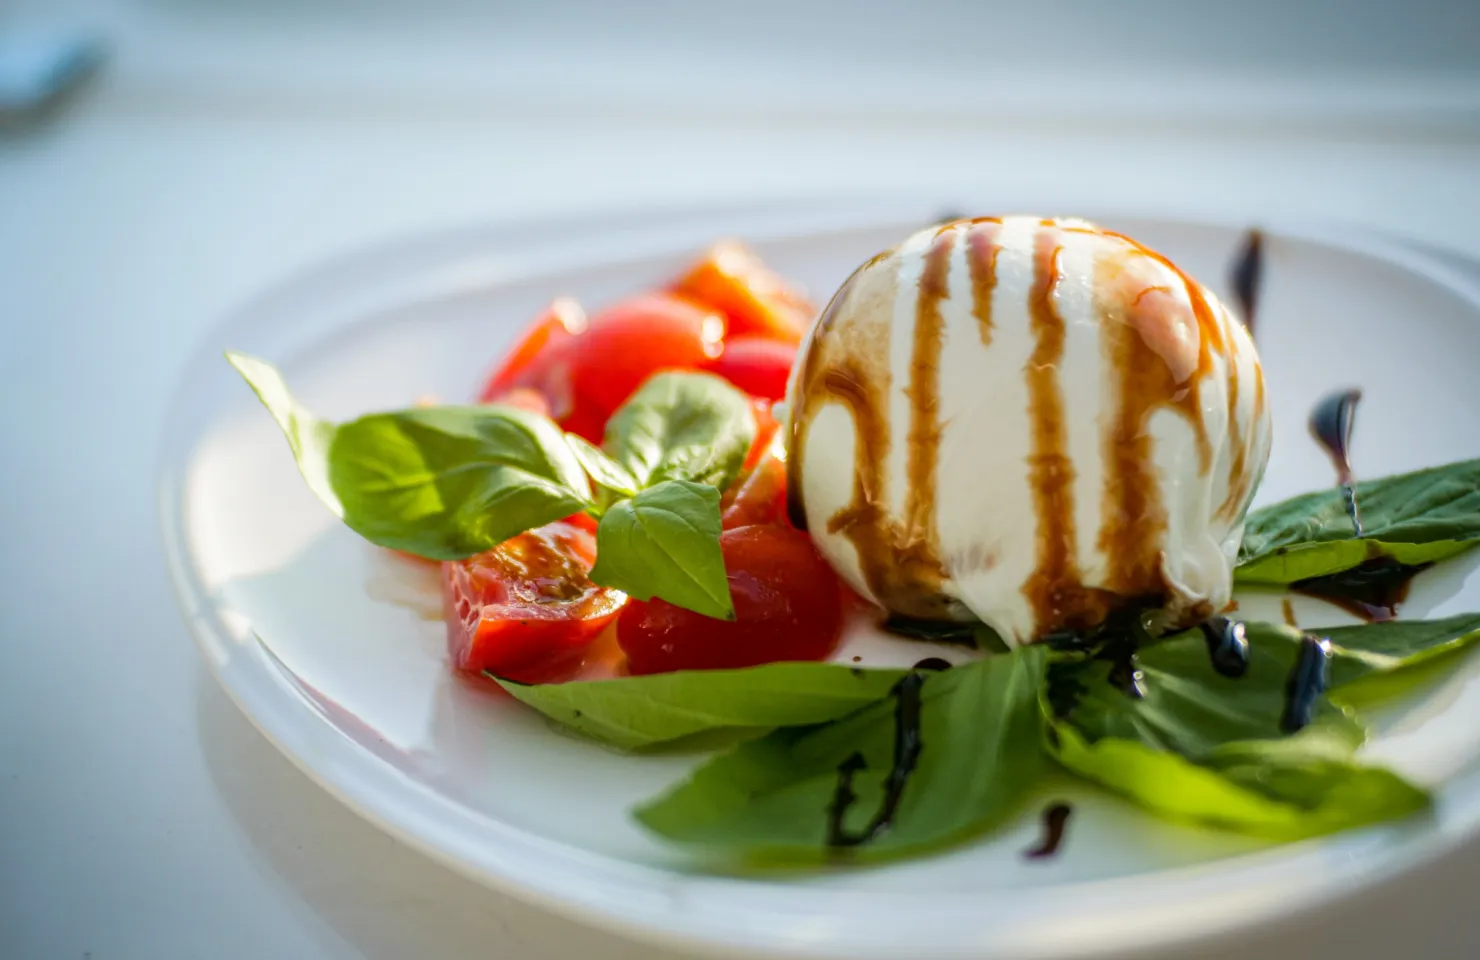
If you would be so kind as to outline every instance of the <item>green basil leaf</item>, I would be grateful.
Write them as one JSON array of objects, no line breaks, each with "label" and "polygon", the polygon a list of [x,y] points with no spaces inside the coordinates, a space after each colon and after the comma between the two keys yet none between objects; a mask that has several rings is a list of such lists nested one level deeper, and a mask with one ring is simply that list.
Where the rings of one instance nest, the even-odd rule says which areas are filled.
[{"label": "green basil leaf", "polygon": [[724,489],[735,479],[754,440],[757,426],[747,397],[720,377],[702,373],[671,372],[655,375],[620,408],[607,424],[604,446],[611,456],[629,470],[639,487],[649,487],[667,480],[691,481]]},{"label": "green basil leaf", "polygon": [[1310,630],[1332,641],[1331,689],[1335,689],[1373,674],[1390,672],[1415,666],[1470,646],[1480,639],[1480,614],[1464,614],[1431,621],[1394,621]]},{"label": "green basil leaf", "polygon": [[870,842],[841,850],[827,846],[829,822],[841,765],[859,753],[865,766],[855,773],[851,788],[858,798],[846,810],[845,829],[859,833],[880,808],[895,752],[897,702],[894,697],[870,705],[848,717],[820,726],[784,729],[731,749],[701,766],[689,779],[637,810],[638,821],[661,837],[717,857],[770,864],[813,863],[846,853],[861,859],[880,859],[947,845],[984,831],[1016,812],[1043,773],[1042,720],[1036,703],[1047,654],[1041,647],[1031,647],[927,676],[921,691],[920,749],[917,765],[906,781],[893,824]]},{"label": "green basil leaf", "polygon": [[1248,518],[1235,579],[1243,585],[1279,585],[1349,569],[1375,556],[1389,556],[1408,565],[1445,559],[1480,543],[1480,463],[1478,459],[1357,483],[1357,499],[1363,522],[1364,538],[1356,539],[1339,490],[1334,489],[1306,494],[1252,512]]},{"label": "green basil leaf", "polygon": [[[1046,696],[1054,714],[1090,742],[1108,738],[1125,739],[1200,761],[1228,742],[1282,737],[1280,721],[1284,711],[1286,681],[1299,653],[1300,632],[1271,624],[1247,623],[1250,657],[1248,673],[1237,679],[1222,676],[1212,667],[1203,636],[1191,630],[1140,650],[1136,661],[1144,676],[1145,697],[1131,698],[1109,679],[1113,666],[1106,662],[1056,663],[1050,669]],[[1313,721],[1345,738],[1354,747],[1362,741],[1365,732],[1349,711],[1325,701],[1318,706]]]},{"label": "green basil leaf", "polygon": [[285,434],[298,467],[306,483],[316,496],[338,516],[343,517],[344,511],[330,482],[328,474],[329,453],[337,431],[333,424],[318,418],[297,403],[277,369],[270,364],[256,357],[228,352],[226,358],[248,384]]},{"label": "green basil leaf", "polygon": [[714,486],[682,480],[668,480],[640,491],[635,497],[615,503],[603,516],[597,533],[597,561],[590,574],[593,582],[618,589],[641,601],[656,596],[673,604],[719,619],[735,619],[720,543],[720,493]]},{"label": "green basil leaf", "polygon": [[565,517],[590,506],[586,476],[562,433],[550,420],[509,406],[436,407],[370,415],[336,426],[316,418],[295,402],[277,371],[265,362],[236,354],[227,357],[261,398],[287,435],[299,468],[312,490],[352,529],[375,544],[438,560],[460,559],[488,549],[524,531]]},{"label": "green basil leaf", "polygon": [[[1427,795],[1389,772],[1360,766],[1351,757],[1366,733],[1349,710],[1325,700],[1318,706],[1313,724],[1294,736],[1284,736],[1279,725],[1285,702],[1284,685],[1298,654],[1300,632],[1280,625],[1247,622],[1251,666],[1244,678],[1224,678],[1213,669],[1200,633],[1184,633],[1143,649],[1137,656],[1147,694],[1139,700],[1127,696],[1109,682],[1110,664],[1093,661],[1052,665],[1044,705],[1052,717],[1051,751],[1058,761],[1073,772],[1124,795],[1156,813],[1279,839],[1296,839],[1406,815],[1426,806]],[[1352,652],[1334,644],[1333,677],[1354,670]],[[1409,646],[1440,645],[1435,631],[1411,631]],[[1391,635],[1384,644],[1396,652],[1406,644]],[[1341,634],[1342,630],[1316,630],[1320,635]],[[1347,639],[1358,637],[1362,628],[1353,628]]]},{"label": "green basil leaf", "polygon": [[884,697],[907,670],[865,670],[832,663],[780,662],[742,669],[688,671],[604,680],[528,685],[498,680],[514,697],[556,721],[597,740],[622,749],[641,748],[711,731],[771,728],[819,723],[840,718]]},{"label": "green basil leaf", "polygon": [[609,504],[619,498],[633,496],[637,490],[637,483],[628,470],[599,448],[575,434],[567,434],[566,439],[578,461],[591,479],[606,496]]},{"label": "green basil leaf", "polygon": [[1295,840],[1407,816],[1429,807],[1429,795],[1387,770],[1360,766],[1349,758],[1347,741],[1316,726],[1288,739],[1228,743],[1198,763],[1138,740],[1110,737],[1091,742],[1068,724],[1054,726],[1054,757],[1068,769],[1121,795],[1163,817],[1196,822],[1277,840]]}]

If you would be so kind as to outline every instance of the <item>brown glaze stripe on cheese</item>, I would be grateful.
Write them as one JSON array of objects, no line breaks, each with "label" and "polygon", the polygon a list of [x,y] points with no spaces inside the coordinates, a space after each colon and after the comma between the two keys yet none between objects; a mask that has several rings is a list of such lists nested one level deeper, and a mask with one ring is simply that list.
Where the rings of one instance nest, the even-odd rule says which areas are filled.
[{"label": "brown glaze stripe on cheese", "polygon": [[1065,325],[1053,298],[1060,276],[1061,236],[1052,221],[1044,221],[1034,238],[1034,278],[1028,306],[1034,346],[1024,372],[1028,393],[1028,416],[1031,431],[1028,466],[1036,516],[1036,566],[1022,588],[1035,614],[1035,633],[1040,635],[1061,627],[1063,614],[1078,609],[1084,592],[1078,574],[1073,483],[1077,474],[1067,451],[1068,438],[1064,399],[1060,378],[1066,338]]},{"label": "brown glaze stripe on cheese", "polygon": [[1001,227],[1000,218],[982,218],[971,223],[967,237],[968,247],[967,258],[972,285],[973,314],[977,321],[982,345],[990,348],[993,334],[992,300],[996,285],[996,261],[1001,248],[997,242]]},{"label": "brown glaze stripe on cheese", "polygon": [[959,230],[946,228],[937,233],[925,255],[916,298],[909,385],[905,388],[910,405],[906,455],[906,491],[901,536],[896,548],[906,555],[907,562],[927,573],[940,584],[946,579],[941,561],[936,490],[942,426],[940,419],[940,365],[944,339],[944,322],[940,302],[949,296],[950,260]]},{"label": "brown glaze stripe on cheese", "polygon": [[1212,469],[1212,447],[1202,410],[1202,385],[1213,373],[1213,351],[1225,356],[1228,346],[1213,311],[1200,285],[1165,256],[1129,237],[1113,231],[1086,230],[1081,228],[1075,232],[1093,233],[1121,240],[1134,250],[1164,266],[1182,281],[1199,331],[1198,362],[1188,384],[1179,392],[1180,400],[1176,405],[1193,428],[1201,473],[1207,475]]},{"label": "brown glaze stripe on cheese", "polygon": [[[804,346],[797,373],[797,410],[792,412],[788,474],[788,514],[798,526],[806,523],[802,463],[809,425],[823,406],[835,402],[847,410],[854,430],[853,483],[849,502],[825,521],[827,531],[844,537],[853,545],[863,579],[873,596],[886,607],[903,615],[934,619],[950,617],[949,602],[942,591],[945,574],[939,557],[936,518],[935,473],[939,457],[939,362],[944,333],[940,305],[948,290],[949,260],[957,231],[942,231],[932,241],[916,295],[909,383],[905,390],[911,404],[906,453],[905,517],[902,522],[889,511],[887,463],[892,445],[889,399],[893,387],[887,366],[865,368],[833,339],[833,327],[842,310],[856,309],[855,299],[882,296],[889,287],[869,270],[879,270],[883,258],[876,258],[853,275],[831,302]],[[866,335],[887,342],[890,321],[876,326]]]},{"label": "brown glaze stripe on cheese", "polygon": [[[1240,394],[1240,376],[1237,358],[1231,347],[1227,357],[1228,411],[1228,428],[1231,454],[1226,495],[1215,513],[1218,517],[1229,518],[1239,510],[1250,493],[1251,479],[1248,475],[1247,464],[1255,434],[1252,427],[1257,420],[1251,419],[1247,431],[1238,421],[1238,414]],[[1230,345],[1234,332],[1229,329]]]},{"label": "brown glaze stripe on cheese", "polygon": [[1167,528],[1167,515],[1153,458],[1154,441],[1149,428],[1150,418],[1180,389],[1171,366],[1147,342],[1141,331],[1170,323],[1159,314],[1176,307],[1167,287],[1143,289],[1128,306],[1118,293],[1123,287],[1117,280],[1123,269],[1119,258],[1099,257],[1094,268],[1096,289],[1095,308],[1099,316],[1103,364],[1115,393],[1114,405],[1100,435],[1104,469],[1102,520],[1096,546],[1105,555],[1108,574],[1104,588],[1128,597],[1156,595],[1166,592],[1161,571],[1161,555]]},{"label": "brown glaze stripe on cheese", "polygon": [[802,457],[808,428],[815,412],[824,399],[821,391],[816,389],[828,337],[850,295],[856,278],[876,261],[872,260],[856,270],[842,285],[825,308],[806,340],[797,359],[797,399],[805,404],[805,408],[789,411],[790,431],[787,464],[787,514],[792,525],[803,531],[809,529],[802,494]]},{"label": "brown glaze stripe on cheese", "polygon": [[863,373],[846,364],[826,370],[813,389],[847,408],[854,426],[855,440],[852,495],[849,504],[830,518],[827,524],[827,532],[842,534],[854,544],[865,579],[881,601],[885,598],[874,586],[885,579],[887,562],[892,553],[892,525],[885,510],[887,476],[884,467],[890,444],[890,433],[883,396]]}]

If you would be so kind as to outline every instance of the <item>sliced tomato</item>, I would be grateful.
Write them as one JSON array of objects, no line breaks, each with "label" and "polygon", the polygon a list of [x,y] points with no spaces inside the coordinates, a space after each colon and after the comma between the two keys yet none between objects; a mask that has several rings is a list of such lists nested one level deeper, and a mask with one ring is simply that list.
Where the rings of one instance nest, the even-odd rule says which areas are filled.
[{"label": "sliced tomato", "polygon": [[659,600],[629,603],[619,618],[617,639],[632,674],[648,674],[688,669],[738,668],[779,661],[825,659],[836,646],[841,635],[843,594],[837,576],[804,534],[781,526],[744,526],[722,532],[720,540],[736,614],[735,621],[716,620]]},{"label": "sliced tomato", "polygon": [[772,401],[780,401],[785,397],[788,379],[797,349],[793,343],[756,336],[730,337],[724,345],[724,353],[708,368],[750,395]]},{"label": "sliced tomato", "polygon": [[786,525],[786,470],[784,462],[772,455],[767,455],[726,493],[721,505],[722,513],[722,528],[727,529],[751,525]]},{"label": "sliced tomato", "polygon": [[752,398],[752,411],[756,425],[756,435],[744,463],[744,469],[749,470],[755,467],[767,453],[774,442],[780,425],[774,416],[772,403],[764,399]]},{"label": "sliced tomato", "polygon": [[667,294],[647,294],[626,299],[593,316],[588,331],[568,347],[566,368],[575,402],[572,423],[565,427],[598,443],[606,420],[651,376],[665,370],[704,369],[719,356],[726,323],[720,314]]},{"label": "sliced tomato", "polygon": [[594,584],[588,577],[595,555],[595,538],[590,532],[567,522],[557,522],[519,535],[480,555],[442,565],[443,599],[450,655],[457,670],[483,672],[525,683],[554,682],[568,678],[579,669],[595,637],[617,616],[626,601],[625,594]]},{"label": "sliced tomato", "polygon": [[588,324],[584,311],[574,299],[557,297],[524,331],[519,339],[484,385],[479,398],[481,402],[491,402],[517,388],[531,388],[544,394],[556,418],[568,415],[570,402],[568,384],[562,380],[559,363],[567,346],[586,330]]},{"label": "sliced tomato", "polygon": [[715,246],[674,284],[674,292],[697,303],[719,310],[728,318],[731,335],[741,336],[754,334],[798,344],[816,311],[804,294],[768,267],[747,247],[737,242],[723,242]]}]

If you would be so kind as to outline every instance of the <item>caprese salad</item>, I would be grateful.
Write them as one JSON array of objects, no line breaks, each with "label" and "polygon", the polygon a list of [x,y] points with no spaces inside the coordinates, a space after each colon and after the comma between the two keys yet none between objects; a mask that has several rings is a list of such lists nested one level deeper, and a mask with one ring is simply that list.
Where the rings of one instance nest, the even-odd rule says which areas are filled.
[{"label": "caprese salad", "polygon": [[[1022,814],[1056,766],[1164,816],[1284,840],[1399,818],[1428,806],[1428,791],[1355,755],[1367,732],[1351,696],[1373,677],[1467,646],[1480,635],[1480,614],[1412,622],[1395,616],[1411,579],[1480,540],[1480,460],[1358,483],[1347,450],[1360,393],[1338,392],[1311,413],[1312,432],[1336,464],[1338,486],[1248,513],[1270,451],[1271,413],[1251,326],[1264,245],[1252,232],[1233,269],[1235,309],[1151,248],[1082,220],[1010,216],[955,220],[925,228],[859,266],[818,314],[802,292],[737,242],[720,243],[667,285],[593,310],[556,298],[499,359],[471,404],[417,406],[330,424],[299,405],[274,367],[254,357],[228,355],[286,434],[304,480],[328,507],[371,544],[439,563],[452,668],[486,676],[560,724],[619,749],[639,750],[703,735],[728,745],[635,815],[657,835],[723,861],[786,864],[903,856],[957,843]],[[1325,629],[1239,620],[1233,588],[1306,592],[1358,613],[1367,623]],[[921,653],[899,669],[873,666],[836,653],[858,623]],[[1068,807],[1052,804],[1034,858],[1050,854],[1065,834]]]}]

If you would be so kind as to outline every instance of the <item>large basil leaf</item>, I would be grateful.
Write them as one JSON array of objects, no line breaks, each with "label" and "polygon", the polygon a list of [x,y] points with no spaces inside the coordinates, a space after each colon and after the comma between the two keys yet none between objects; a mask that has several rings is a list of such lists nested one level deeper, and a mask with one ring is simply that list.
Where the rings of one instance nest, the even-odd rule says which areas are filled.
[{"label": "large basil leaf", "polygon": [[609,454],[630,472],[639,488],[655,485],[666,480],[692,481],[724,489],[736,478],[756,434],[755,419],[745,395],[720,378],[707,374],[688,372],[672,372],[655,375],[620,408],[607,424],[604,446]]},{"label": "large basil leaf", "polygon": [[1365,535],[1357,540],[1341,494],[1335,489],[1306,494],[1255,511],[1248,516],[1236,577],[1240,584],[1276,586],[1347,570],[1375,556],[1390,556],[1404,564],[1418,564],[1451,557],[1480,542],[1480,460],[1472,460],[1359,483],[1356,489]]},{"label": "large basil leaf", "polygon": [[622,749],[642,748],[713,730],[762,729],[820,723],[842,717],[886,696],[906,670],[864,670],[831,663],[781,662],[743,669],[690,671],[605,680],[529,685],[500,680],[501,685],[519,700],[560,723],[597,740]]},{"label": "large basil leaf", "polygon": [[[1281,734],[1285,683],[1298,653],[1299,631],[1273,624],[1249,623],[1250,666],[1244,678],[1226,678],[1213,669],[1202,636],[1192,631],[1143,649],[1138,656],[1146,693],[1141,699],[1130,698],[1109,682],[1110,665],[1094,661],[1053,665],[1044,703],[1052,718],[1051,751],[1066,768],[1128,797],[1157,813],[1283,840],[1309,836],[1405,815],[1426,806],[1427,795],[1387,771],[1362,767],[1351,758],[1366,733],[1350,712],[1327,701],[1319,705],[1312,725],[1294,737]],[[1403,657],[1444,645],[1444,630],[1409,630],[1403,640],[1392,634],[1371,646],[1392,650],[1387,666],[1402,665]],[[1355,677],[1357,659],[1379,655],[1335,645],[1333,669]],[[1344,638],[1359,645],[1363,628],[1352,628]],[[1377,669],[1365,658],[1363,669]]]},{"label": "large basil leaf", "polygon": [[[1480,614],[1463,614],[1433,621],[1395,621],[1311,630],[1332,641],[1331,688],[1335,689],[1376,673],[1386,673],[1420,664],[1455,651],[1466,649],[1480,639]],[[1259,639],[1252,633],[1252,643]]]},{"label": "large basil leaf", "polygon": [[818,862],[844,854],[867,859],[891,857],[950,844],[986,830],[1016,811],[1043,771],[1042,720],[1036,703],[1047,653],[1040,647],[1032,647],[929,675],[921,688],[920,752],[891,826],[869,843],[840,849],[828,845],[830,810],[835,801],[841,766],[853,768],[852,792],[857,796],[846,810],[845,829],[857,835],[881,806],[896,747],[896,697],[880,701],[846,718],[820,726],[784,729],[734,748],[701,766],[689,779],[636,811],[638,821],[664,838],[724,859],[774,864]]},{"label": "large basil leaf", "polygon": [[335,438],[336,426],[320,419],[299,405],[276,368],[259,358],[228,352],[226,358],[245,380],[285,434],[298,467],[306,483],[319,499],[338,516],[343,517],[343,508],[330,482],[328,474],[329,452]]},{"label": "large basil leaf", "polygon": [[318,419],[295,402],[278,372],[266,362],[237,354],[227,355],[283,429],[307,484],[349,527],[375,544],[438,560],[460,559],[488,549],[522,532],[590,507],[589,486],[580,465],[560,430],[545,418],[507,406],[437,407],[368,415],[337,426]]},{"label": "large basil leaf", "polygon": [[636,495],[637,482],[624,467],[600,449],[576,434],[567,434],[566,439],[578,461],[597,487],[601,504],[604,508],[619,499]]},{"label": "large basil leaf", "polygon": [[[1285,708],[1285,684],[1298,655],[1300,634],[1286,627],[1247,623],[1250,651],[1248,672],[1241,678],[1222,677],[1212,666],[1203,636],[1192,630],[1140,650],[1136,661],[1144,676],[1144,697],[1130,698],[1110,679],[1113,665],[1102,660],[1054,664],[1049,671],[1048,698],[1054,713],[1092,742],[1109,737],[1131,740],[1197,760],[1230,741],[1281,738],[1280,722]],[[1347,711],[1324,702],[1317,709],[1314,721],[1341,734],[1354,746],[1362,741],[1362,729]]]},{"label": "large basil leaf", "polygon": [[639,601],[657,596],[673,604],[719,619],[734,619],[734,610],[719,541],[721,526],[719,491],[714,486],[682,480],[668,480],[640,491],[635,497],[615,503],[603,516],[598,529],[597,561],[590,574],[592,581],[622,590]]},{"label": "large basil leaf", "polygon": [[1055,725],[1053,755],[1068,769],[1130,799],[1156,814],[1279,840],[1294,840],[1402,817],[1427,808],[1429,795],[1389,771],[1361,766],[1352,760],[1346,738],[1316,726],[1288,739],[1234,742],[1218,748],[1198,763],[1138,740],[1110,737],[1091,742],[1070,725]]}]

